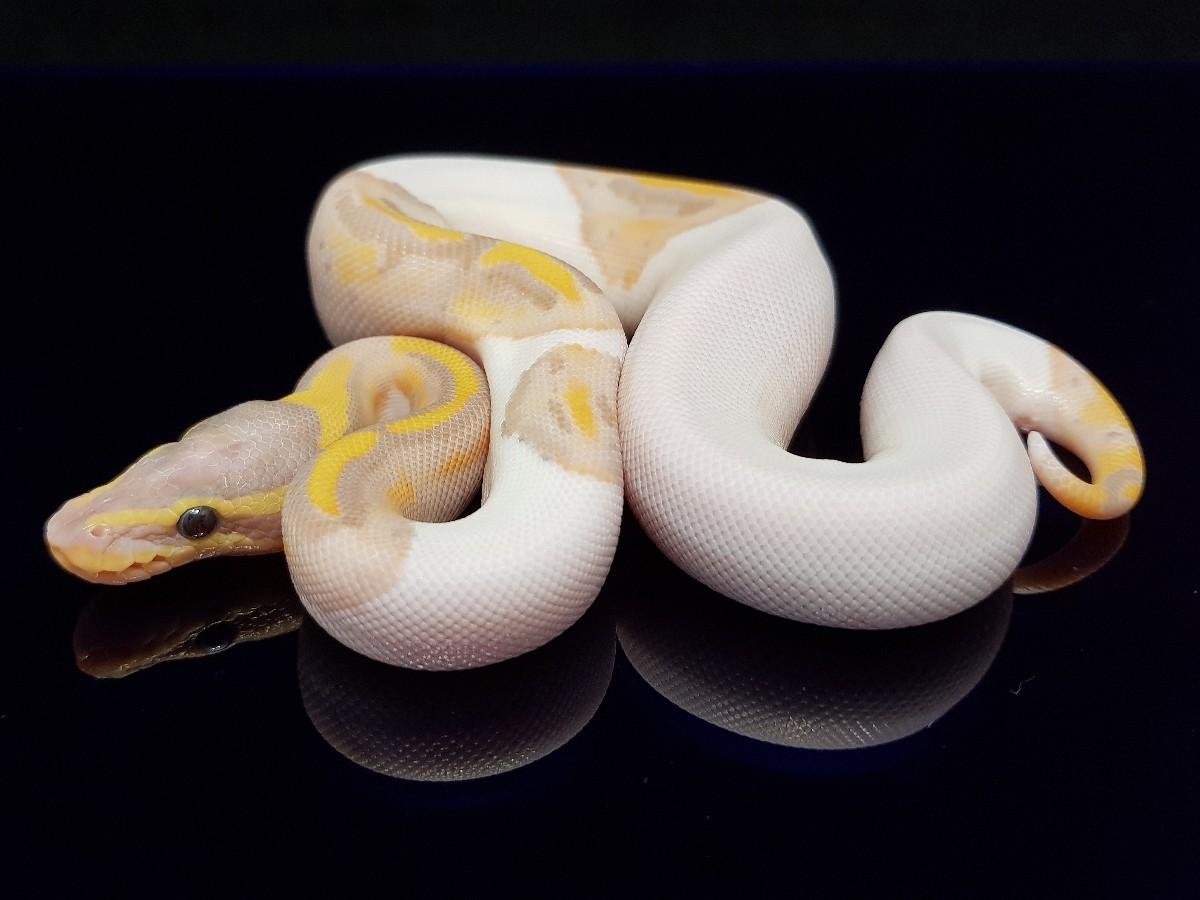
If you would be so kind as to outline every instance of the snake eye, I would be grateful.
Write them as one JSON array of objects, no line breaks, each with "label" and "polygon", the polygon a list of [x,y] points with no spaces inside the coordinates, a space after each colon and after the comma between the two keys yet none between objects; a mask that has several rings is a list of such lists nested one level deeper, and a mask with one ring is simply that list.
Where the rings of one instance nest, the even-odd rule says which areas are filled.
[{"label": "snake eye", "polygon": [[221,621],[208,626],[198,633],[191,643],[195,648],[206,653],[215,653],[225,650],[235,643],[239,635],[239,630],[234,623]]},{"label": "snake eye", "polygon": [[207,536],[215,530],[219,523],[219,516],[213,508],[206,506],[197,506],[186,510],[181,514],[177,522],[177,531],[184,537],[192,540],[196,540]]}]

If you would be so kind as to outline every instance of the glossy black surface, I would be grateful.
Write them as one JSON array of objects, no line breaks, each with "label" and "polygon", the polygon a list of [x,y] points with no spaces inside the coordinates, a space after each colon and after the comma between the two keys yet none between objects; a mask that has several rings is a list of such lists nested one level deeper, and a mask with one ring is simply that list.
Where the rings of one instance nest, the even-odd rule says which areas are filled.
[{"label": "glossy black surface", "polygon": [[[411,896],[727,896],[766,893],[855,896],[1191,896],[1197,887],[1197,681],[1196,303],[1200,293],[1200,72],[1174,68],[823,68],[785,72],[425,75],[3,76],[6,228],[1,276],[10,340],[3,356],[7,486],[3,709],[4,878],[19,896],[396,892]],[[1145,443],[1150,480],[1122,553],[1093,578],[1051,596],[994,598],[963,618],[915,635],[850,638],[751,616],[702,590],[666,563],[629,520],[610,581],[595,610],[560,643],[505,668],[440,679],[364,666],[294,616],[281,559],[207,563],[122,591],[92,587],[59,571],[41,546],[40,525],[61,501],[106,480],[137,455],[203,417],[247,398],[282,396],[325,343],[307,299],[302,239],[319,187],[341,169],[368,157],[436,149],[563,159],[736,182],[788,197],[811,215],[837,274],[842,315],[833,366],[801,437],[806,453],[852,458],[857,451],[857,396],[871,358],[896,320],[925,308],[953,308],[1000,318],[1054,340],[1094,370],[1124,404]],[[188,656],[111,679],[122,652],[194,613]],[[1070,519],[1048,508],[1031,555],[1047,553],[1074,530]],[[659,694],[706,699],[711,725]],[[888,742],[851,751],[802,749],[838,739]],[[445,783],[413,780],[500,770],[490,777]],[[239,645],[237,637],[258,626],[282,635]]]}]

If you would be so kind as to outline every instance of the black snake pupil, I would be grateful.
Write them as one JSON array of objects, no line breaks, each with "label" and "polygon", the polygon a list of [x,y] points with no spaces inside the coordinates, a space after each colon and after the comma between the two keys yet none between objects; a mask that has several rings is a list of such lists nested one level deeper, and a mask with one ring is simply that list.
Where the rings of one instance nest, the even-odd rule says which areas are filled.
[{"label": "black snake pupil", "polygon": [[199,506],[188,509],[181,514],[177,523],[177,530],[183,536],[189,539],[200,539],[210,534],[216,529],[218,522],[218,516],[215,510],[206,506]]}]

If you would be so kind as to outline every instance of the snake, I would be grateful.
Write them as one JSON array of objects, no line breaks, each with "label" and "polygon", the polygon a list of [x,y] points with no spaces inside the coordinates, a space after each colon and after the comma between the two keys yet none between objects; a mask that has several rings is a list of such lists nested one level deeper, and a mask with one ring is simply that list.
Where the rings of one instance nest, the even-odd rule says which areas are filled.
[{"label": "snake", "polygon": [[[532,159],[446,154],[381,157],[349,168],[324,185],[308,225],[307,259],[313,304],[332,348],[306,369],[293,392],[277,400],[251,400],[195,424],[181,438],[150,450],[111,481],[64,503],[46,522],[43,536],[54,559],[75,576],[107,585],[140,581],[200,558],[284,550],[294,586],[309,615],[335,639],[364,656],[410,669],[467,670],[522,655],[561,634],[593,604],[612,565],[626,505],[661,552],[692,578],[728,598],[788,619],[847,629],[898,629],[951,617],[993,593],[1015,570],[1033,536],[1040,484],[1056,500],[1084,518],[1111,519],[1126,515],[1144,491],[1145,459],[1128,416],[1100,380],[1059,347],[1014,326],[962,312],[923,311],[895,325],[868,371],[861,399],[862,462],[798,456],[787,447],[830,361],[837,317],[833,272],[809,218],[784,197],[723,183]],[[1077,476],[1058,447],[1079,458],[1089,477]]]}]

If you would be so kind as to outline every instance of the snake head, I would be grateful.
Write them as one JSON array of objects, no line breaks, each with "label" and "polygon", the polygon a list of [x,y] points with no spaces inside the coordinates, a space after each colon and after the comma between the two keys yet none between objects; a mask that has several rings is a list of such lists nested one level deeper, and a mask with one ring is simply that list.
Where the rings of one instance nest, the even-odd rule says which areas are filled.
[{"label": "snake head", "polygon": [[253,400],[198,423],[178,441],[159,446],[142,456],[112,481],[65,503],[45,524],[45,540],[55,560],[68,571],[93,583],[120,584],[143,580],[193,560],[232,553],[245,554],[271,552],[282,548],[280,513],[287,486],[306,457],[306,449],[313,436],[300,433],[305,428],[283,403]]}]

